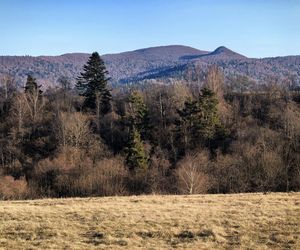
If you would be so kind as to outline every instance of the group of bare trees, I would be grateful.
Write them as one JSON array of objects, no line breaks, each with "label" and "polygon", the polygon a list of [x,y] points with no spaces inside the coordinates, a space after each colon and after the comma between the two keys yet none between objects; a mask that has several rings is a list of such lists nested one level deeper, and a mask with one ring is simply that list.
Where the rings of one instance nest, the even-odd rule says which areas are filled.
[{"label": "group of bare trees", "polygon": [[82,110],[83,99],[72,90],[67,78],[60,80],[62,87],[48,90],[42,93],[37,89],[28,92],[14,86],[13,77],[4,76],[0,80],[0,199],[23,198],[110,195],[122,195],[146,193],[174,193],[179,194],[255,192],[280,191],[300,191],[300,107],[298,94],[288,90],[278,82],[271,81],[264,86],[254,86],[253,81],[240,77],[224,79],[221,70],[213,66],[201,79],[201,87],[181,81],[168,85],[154,84],[131,86],[112,89],[111,110],[106,114],[86,112]]}]

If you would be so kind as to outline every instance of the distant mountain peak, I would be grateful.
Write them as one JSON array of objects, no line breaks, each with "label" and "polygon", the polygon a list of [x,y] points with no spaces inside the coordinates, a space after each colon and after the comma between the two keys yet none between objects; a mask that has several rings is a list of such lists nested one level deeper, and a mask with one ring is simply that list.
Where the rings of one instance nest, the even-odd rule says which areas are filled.
[{"label": "distant mountain peak", "polygon": [[224,46],[221,46],[217,48],[212,52],[207,55],[213,55],[227,57],[231,57],[233,59],[241,59],[246,58],[246,57],[242,55],[231,50]]},{"label": "distant mountain peak", "polygon": [[219,46],[221,47],[216,48],[213,53],[215,52],[216,53],[227,53],[230,52],[228,53],[232,52],[233,52],[233,51],[224,46]]}]

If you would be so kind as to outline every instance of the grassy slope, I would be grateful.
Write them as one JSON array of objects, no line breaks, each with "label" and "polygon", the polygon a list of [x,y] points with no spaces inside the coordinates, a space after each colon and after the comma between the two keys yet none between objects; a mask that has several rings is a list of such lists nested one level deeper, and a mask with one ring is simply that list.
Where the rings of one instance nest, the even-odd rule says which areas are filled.
[{"label": "grassy slope", "polygon": [[51,199],[28,201],[0,201],[0,249],[106,249],[135,249],[139,248],[156,249],[186,248],[191,249],[290,249],[300,249],[300,193],[293,193],[287,194],[280,193],[276,194],[201,195],[193,196],[155,196],[117,197],[74,199]]}]

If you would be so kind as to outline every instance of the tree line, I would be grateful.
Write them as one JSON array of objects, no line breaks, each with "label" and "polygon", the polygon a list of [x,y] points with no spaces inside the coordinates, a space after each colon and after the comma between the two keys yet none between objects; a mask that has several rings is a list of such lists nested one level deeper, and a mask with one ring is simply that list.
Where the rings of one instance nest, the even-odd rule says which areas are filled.
[{"label": "tree line", "polygon": [[300,191],[300,121],[299,92],[289,90],[285,84],[274,78],[267,79],[265,84],[259,86],[245,76],[236,76],[225,79],[221,70],[213,65],[201,76],[201,80],[196,83],[184,80],[168,84],[154,84],[126,85],[110,89],[108,73],[100,55],[96,52],[91,55],[78,79],[74,89],[68,77],[59,77],[59,87],[43,90],[32,75],[28,75],[25,87],[20,90],[15,86],[13,76],[1,76],[0,84],[0,199],[16,199],[50,197],[95,196],[146,194],[150,193],[167,194],[225,193],[283,191]]}]

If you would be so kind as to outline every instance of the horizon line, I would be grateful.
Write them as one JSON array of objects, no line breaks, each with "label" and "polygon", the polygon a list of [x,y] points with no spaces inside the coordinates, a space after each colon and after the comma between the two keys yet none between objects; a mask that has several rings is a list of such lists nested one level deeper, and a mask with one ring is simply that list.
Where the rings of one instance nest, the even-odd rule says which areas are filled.
[{"label": "horizon line", "polygon": [[[171,45],[161,45],[146,47],[144,47],[136,49],[121,51],[112,52],[101,54],[100,52],[100,56],[115,55],[129,52],[133,52],[141,50],[157,48],[164,47],[169,47],[176,46],[187,47],[201,51],[211,53],[218,49],[219,48],[223,47],[230,50],[235,53],[237,53],[249,59],[257,59],[270,58],[283,57],[296,56],[300,56],[300,54],[296,54],[278,55],[269,56],[261,57],[248,57],[247,55],[237,52],[234,50],[223,45],[218,46],[218,47],[213,50],[199,49],[195,47],[189,46],[191,45],[173,44],[169,44]],[[0,57],[57,57],[66,55],[79,54],[91,54],[94,52],[98,52],[96,49],[95,51],[89,52],[79,52],[81,51],[75,52],[67,52],[59,54],[41,54],[39,55],[21,54],[10,55],[6,54],[1,54]]]}]

